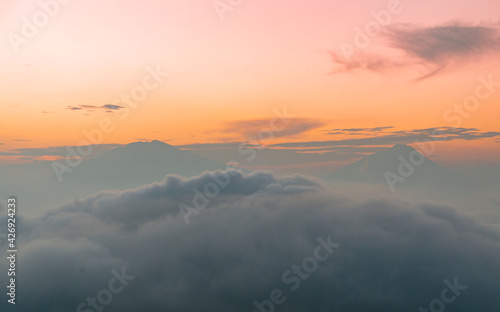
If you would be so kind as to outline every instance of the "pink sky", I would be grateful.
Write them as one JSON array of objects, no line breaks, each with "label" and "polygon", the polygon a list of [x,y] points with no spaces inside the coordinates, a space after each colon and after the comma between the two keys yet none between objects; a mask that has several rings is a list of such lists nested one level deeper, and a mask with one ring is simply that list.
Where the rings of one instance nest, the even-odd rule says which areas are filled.
[{"label": "pink sky", "polygon": [[[79,144],[83,129],[95,129],[103,118],[110,118],[117,127],[104,137],[102,143],[129,143],[138,138],[166,140],[172,144],[182,144],[245,140],[240,133],[217,133],[229,122],[273,117],[273,110],[285,106],[295,117],[320,121],[318,128],[278,139],[275,143],[333,139],[323,131],[335,128],[359,128],[394,126],[396,131],[455,125],[442,117],[445,112],[474,93],[480,77],[491,75],[500,81],[499,53],[490,52],[458,60],[462,66],[454,66],[430,78],[418,82],[414,79],[425,73],[426,65],[390,67],[378,72],[360,71],[331,74],[335,67],[328,51],[337,51],[341,42],[352,44],[358,27],[362,29],[375,18],[370,13],[386,9],[391,1],[347,1],[247,0],[225,13],[223,22],[214,8],[212,0],[88,1],[70,1],[62,5],[33,38],[15,48],[9,40],[9,34],[22,34],[23,18],[31,19],[43,9],[37,1],[4,0],[0,5],[0,55],[2,98],[0,109],[0,152],[20,148]],[[465,1],[407,0],[394,5],[402,12],[391,15],[391,26],[405,24],[422,29],[446,25],[486,26],[498,30],[500,6],[499,0]],[[160,67],[170,74],[125,118],[119,118],[119,111],[108,113],[100,109],[92,111],[66,109],[83,105],[100,106],[110,104],[142,82],[148,67]],[[474,111],[461,119],[461,127],[476,128],[483,132],[498,131],[500,87]],[[473,142],[458,140],[443,144],[442,155],[457,155],[449,151],[474,149],[477,153],[470,157],[485,159],[498,158],[500,148],[496,137]],[[387,39],[376,35],[362,52],[372,55],[387,50]],[[383,54],[397,61],[400,51],[394,50]],[[335,140],[348,137],[339,135]]]}]

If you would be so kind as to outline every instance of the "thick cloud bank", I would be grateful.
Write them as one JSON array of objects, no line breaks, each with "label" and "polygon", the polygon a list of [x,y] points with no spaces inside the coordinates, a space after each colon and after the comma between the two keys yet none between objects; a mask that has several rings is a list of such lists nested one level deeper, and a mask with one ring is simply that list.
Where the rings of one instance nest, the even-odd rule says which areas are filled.
[{"label": "thick cloud bank", "polygon": [[[325,190],[315,182],[299,176],[278,178],[264,171],[245,175],[237,171],[219,171],[188,179],[168,175],[164,181],[132,190],[117,192],[102,192],[78,202],[66,205],[38,220],[32,221],[21,219],[18,227],[19,237],[17,304],[8,308],[17,311],[150,311],[260,311],[312,311],[419,311],[420,307],[434,311],[492,311],[500,309],[498,298],[500,274],[500,231],[486,226],[446,205],[389,200],[348,199]],[[186,223],[179,209],[182,204],[196,210]],[[0,263],[2,273],[8,269],[4,251]],[[195,207],[194,196],[201,193],[200,198],[200,207]],[[6,273],[0,275],[1,285],[7,285]],[[3,312],[7,304],[4,299],[0,304]]]}]

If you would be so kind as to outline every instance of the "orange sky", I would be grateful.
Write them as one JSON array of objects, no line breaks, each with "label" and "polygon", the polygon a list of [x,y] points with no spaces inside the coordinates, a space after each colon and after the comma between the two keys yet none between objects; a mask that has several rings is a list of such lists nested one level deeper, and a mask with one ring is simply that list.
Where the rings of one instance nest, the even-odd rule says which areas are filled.
[{"label": "orange sky", "polygon": [[[1,102],[0,114],[0,152],[20,148],[75,145],[85,139],[81,131],[97,129],[102,120],[108,117],[114,129],[103,136],[102,143],[127,143],[140,139],[159,139],[174,145],[226,141],[245,141],[241,134],[222,132],[229,122],[273,118],[273,110],[285,108],[296,118],[317,120],[320,125],[314,129],[277,139],[274,143],[332,140],[323,130],[338,128],[363,128],[393,126],[396,131],[456,125],[443,117],[445,112],[474,93],[479,83],[478,77],[491,75],[500,81],[499,54],[486,53],[478,60],[471,56],[463,66],[455,66],[427,79],[414,81],[426,71],[426,66],[402,66],[375,72],[364,71],[331,73],[335,69],[328,51],[337,51],[341,42],[353,42],[356,27],[363,27],[374,19],[370,12],[386,9],[390,1],[358,1],[354,4],[341,1],[244,0],[231,11],[225,12],[223,22],[214,8],[212,0],[136,1],[70,1],[66,4],[57,4],[58,8],[33,37],[15,48],[11,41],[12,33],[21,34],[25,17],[29,20],[44,10],[37,1],[4,0],[0,6],[0,69]],[[425,28],[453,22],[498,27],[500,2],[496,0],[466,1],[439,0],[400,1],[401,13],[391,16],[391,26],[406,23]],[[109,104],[124,105],[116,99],[142,85],[150,67],[170,73],[124,118],[124,109],[107,111],[103,109],[67,109],[84,105],[100,107]],[[461,127],[476,128],[483,132],[498,131],[500,88],[488,98],[480,102],[479,108],[461,119]],[[490,159],[499,156],[500,144],[494,138],[471,142],[460,140],[444,143],[441,155],[451,160],[458,150],[475,150],[468,158]],[[377,35],[363,52],[375,53],[383,50],[384,39]],[[350,136],[337,134],[335,141]],[[397,53],[389,52],[388,56],[397,59]],[[41,3],[57,3],[47,0]]]}]

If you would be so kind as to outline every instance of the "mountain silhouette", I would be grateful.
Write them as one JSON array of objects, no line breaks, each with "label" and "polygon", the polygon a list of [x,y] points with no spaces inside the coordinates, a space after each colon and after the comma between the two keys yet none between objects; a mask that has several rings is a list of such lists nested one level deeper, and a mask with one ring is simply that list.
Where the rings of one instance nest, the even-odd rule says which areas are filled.
[{"label": "mountain silhouette", "polygon": [[[189,151],[185,151],[168,144],[156,140],[149,142],[135,142],[109,151],[92,158],[83,160],[79,165],[72,167],[67,167],[64,159],[57,162],[70,171],[59,172],[59,176],[62,180],[58,180],[58,174],[51,168],[55,163],[46,161],[23,164],[17,164],[1,166],[0,171],[8,174],[0,174],[0,196],[6,197],[13,195],[17,196],[24,209],[34,213],[54,208],[58,205],[69,200],[77,200],[102,190],[115,190],[133,188],[154,182],[163,180],[166,174],[177,174],[184,177],[189,177],[198,175],[207,170],[226,169],[225,164],[202,157]],[[35,170],[30,170],[31,174],[26,174],[30,168]]]},{"label": "mountain silhouette", "polygon": [[408,188],[431,189],[436,185],[442,188],[447,186],[454,189],[465,187],[471,183],[467,179],[448,169],[437,164],[409,145],[397,144],[391,148],[365,157],[332,173],[324,176],[325,179],[331,181],[339,181],[351,183],[378,184],[387,184],[393,190],[400,188]]},{"label": "mountain silhouette", "polygon": [[83,185],[91,183],[98,189],[130,188],[162,180],[168,174],[177,174],[185,177],[189,177],[200,174],[204,171],[209,170],[225,169],[225,164],[202,157],[189,151],[185,151],[163,142],[155,140],[150,142],[135,142],[112,150],[97,157],[85,161],[72,172],[68,174],[64,181],[68,183]]}]

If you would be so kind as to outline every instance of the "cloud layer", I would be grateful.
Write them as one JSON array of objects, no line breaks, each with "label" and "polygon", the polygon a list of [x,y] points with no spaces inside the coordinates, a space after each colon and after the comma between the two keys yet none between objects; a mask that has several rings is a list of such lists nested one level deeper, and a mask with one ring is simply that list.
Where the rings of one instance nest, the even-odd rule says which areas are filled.
[{"label": "cloud layer", "polygon": [[[475,140],[495,139],[500,137],[500,132],[488,131],[482,131],[477,128],[449,127],[436,127],[419,129],[399,130],[394,130],[392,126],[385,126],[366,128],[329,129],[320,131],[331,136],[333,140],[273,143],[273,138],[289,136],[319,124],[317,121],[305,122],[292,120],[290,131],[286,131],[288,127],[279,131],[271,131],[270,128],[265,128],[266,120],[260,121],[248,121],[249,125],[241,124],[240,131],[248,134],[248,142],[235,142],[192,144],[177,146],[178,148],[191,151],[202,157],[225,163],[233,161],[239,162],[241,166],[249,165],[254,166],[291,166],[303,164],[324,163],[328,166],[327,162],[355,160],[386,149],[390,146],[397,144],[411,144],[428,141]],[[0,152],[0,156],[16,157],[18,159],[34,160],[42,157],[54,159],[65,158],[68,154],[68,149],[75,150],[76,146],[69,147],[63,146],[54,146],[46,148],[24,148]],[[122,145],[118,144],[91,145],[93,151],[91,158],[96,156]],[[262,126],[265,131],[259,136],[257,125]],[[84,150],[90,146],[83,146]],[[237,131],[237,126],[232,130]],[[258,167],[262,169],[267,167]],[[252,126],[253,122],[257,123]]]},{"label": "cloud layer", "polygon": [[[78,202],[66,205],[38,220],[21,219],[19,227],[23,232],[20,241],[17,311],[74,311],[79,304],[108,286],[113,269],[119,271],[125,266],[127,274],[135,276],[123,292],[114,296],[105,311],[257,311],[252,302],[266,300],[273,289],[282,288],[287,299],[280,309],[288,311],[409,311],[428,306],[429,302],[440,297],[444,279],[452,280],[457,276],[459,283],[469,286],[449,307],[462,311],[493,311],[500,308],[497,298],[498,290],[500,251],[500,233],[497,229],[486,226],[448,206],[429,203],[413,203],[400,200],[354,200],[326,192],[315,182],[299,176],[278,178],[268,173],[261,172],[245,175],[237,171],[219,172],[186,179],[168,175],[164,181],[136,189],[118,192],[102,192]],[[342,245],[293,291],[282,280],[283,273],[313,254],[319,237],[328,238]],[[192,216],[188,226],[179,215],[179,203],[193,205],[193,197],[197,190],[203,194],[210,183],[221,186],[218,193],[200,213]],[[6,261],[3,253],[0,264],[5,269]],[[0,282],[6,284],[5,274],[1,274]]]},{"label": "cloud layer", "polygon": [[[448,127],[437,127],[418,129],[391,131],[384,131],[390,128],[381,126],[382,130],[377,130],[376,136],[348,139],[326,141],[304,142],[282,143],[276,144],[271,146],[278,147],[324,147],[347,146],[381,145],[410,144],[416,141],[420,142],[429,140],[436,141],[467,140],[478,140],[490,138],[496,138],[500,136],[500,132],[491,132],[493,131],[484,132],[476,128]],[[328,133],[334,135],[341,134],[348,134],[353,135],[364,134],[368,134],[371,128],[365,129],[334,129]]]}]

